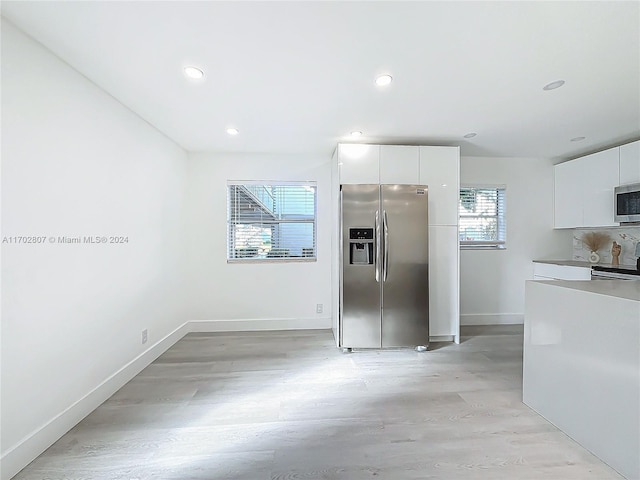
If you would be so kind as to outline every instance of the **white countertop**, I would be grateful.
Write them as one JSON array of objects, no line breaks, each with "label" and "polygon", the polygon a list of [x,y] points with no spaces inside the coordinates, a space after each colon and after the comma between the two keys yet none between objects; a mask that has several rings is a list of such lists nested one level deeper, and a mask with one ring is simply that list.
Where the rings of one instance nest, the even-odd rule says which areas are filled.
[{"label": "white countertop", "polygon": [[540,283],[587,292],[630,300],[640,302],[640,280],[552,280],[548,281],[536,281],[536,283]]}]

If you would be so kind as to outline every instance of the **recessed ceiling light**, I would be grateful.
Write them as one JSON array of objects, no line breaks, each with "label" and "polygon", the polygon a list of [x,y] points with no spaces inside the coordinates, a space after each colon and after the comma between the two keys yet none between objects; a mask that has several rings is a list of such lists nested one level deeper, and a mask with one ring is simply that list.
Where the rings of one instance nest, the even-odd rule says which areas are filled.
[{"label": "recessed ceiling light", "polygon": [[226,130],[227,134],[232,135],[237,135],[239,134],[239,130],[236,128],[229,128]]},{"label": "recessed ceiling light", "polygon": [[353,131],[349,134],[353,137],[359,137],[363,135],[363,132],[361,131]]},{"label": "recessed ceiling light", "polygon": [[187,66],[185,67],[184,68],[184,72],[187,77],[193,79],[200,79],[204,77],[204,72],[200,69],[196,67],[192,66]]},{"label": "recessed ceiling light", "polygon": [[478,133],[470,132],[472,133],[468,133],[463,136],[465,138],[472,138],[478,135],[476,134]]},{"label": "recessed ceiling light", "polygon": [[587,137],[581,136],[577,136],[579,137],[575,137],[570,140],[572,142],[578,142],[583,140]]},{"label": "recessed ceiling light", "polygon": [[559,88],[565,84],[565,80],[558,80],[548,84],[543,87],[543,90],[550,91],[548,90],[553,90]]},{"label": "recessed ceiling light", "polygon": [[379,86],[386,86],[390,84],[391,84],[393,79],[391,75],[385,74],[386,75],[381,75],[376,78],[375,83]]}]

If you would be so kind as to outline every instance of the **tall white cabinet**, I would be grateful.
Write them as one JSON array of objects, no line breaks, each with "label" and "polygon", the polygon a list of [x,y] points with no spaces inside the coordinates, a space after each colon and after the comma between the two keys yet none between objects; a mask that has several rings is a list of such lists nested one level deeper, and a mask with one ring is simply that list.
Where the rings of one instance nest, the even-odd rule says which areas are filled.
[{"label": "tall white cabinet", "polygon": [[[334,187],[334,200],[339,194],[339,189],[342,184],[413,184],[427,185],[429,198],[429,296],[430,334],[432,340],[453,340],[459,343],[459,250],[458,227],[459,173],[459,147],[339,144],[333,162],[338,165],[333,179]],[[335,222],[334,242],[339,242],[339,222]],[[337,271],[339,259],[336,251],[333,272]],[[334,293],[339,291],[338,279],[334,278]],[[340,211],[334,207],[337,219]],[[334,206],[340,202],[334,201]]]},{"label": "tall white cabinet", "polygon": [[434,337],[454,335],[456,342],[459,338],[459,243],[458,230],[459,218],[458,209],[460,184],[459,179],[459,147],[421,146],[419,150],[419,184],[428,185],[429,203],[429,244],[430,302],[430,332]]}]

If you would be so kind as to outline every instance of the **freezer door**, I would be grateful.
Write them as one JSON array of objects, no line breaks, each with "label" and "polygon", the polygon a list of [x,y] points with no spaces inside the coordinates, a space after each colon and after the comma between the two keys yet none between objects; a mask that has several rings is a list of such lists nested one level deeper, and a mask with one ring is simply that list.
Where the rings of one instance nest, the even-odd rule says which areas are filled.
[{"label": "freezer door", "polygon": [[[342,275],[341,280],[341,307],[340,324],[341,346],[347,348],[381,348],[381,311],[380,296],[381,284],[379,280],[379,263],[376,259],[381,255],[376,230],[376,212],[379,212],[379,185],[343,185],[341,192],[342,243],[341,256]],[[373,263],[369,264],[362,259],[367,257],[360,252],[357,256],[350,251],[353,240],[349,237],[351,231],[354,236],[359,230],[373,229],[374,242],[372,251]],[[352,247],[357,248],[363,244]]]},{"label": "freezer door", "polygon": [[412,185],[382,185],[381,189],[383,228],[383,250],[384,254],[382,278],[382,347],[401,347],[423,345],[428,345],[429,337],[428,233],[428,191],[426,186]]}]

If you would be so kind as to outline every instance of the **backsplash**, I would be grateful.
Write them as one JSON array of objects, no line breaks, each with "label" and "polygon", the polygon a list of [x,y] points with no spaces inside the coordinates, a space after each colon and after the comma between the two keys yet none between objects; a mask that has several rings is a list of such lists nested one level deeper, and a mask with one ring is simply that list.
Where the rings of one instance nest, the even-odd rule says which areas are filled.
[{"label": "backsplash", "polygon": [[636,265],[636,258],[635,253],[636,245],[640,240],[640,226],[633,226],[634,227],[606,228],[596,228],[590,229],[586,228],[574,230],[573,237],[573,260],[588,261],[588,257],[590,253],[587,247],[583,244],[581,239],[584,234],[590,232],[600,232],[607,233],[611,239],[608,246],[598,251],[601,258],[599,264],[611,264],[612,258],[611,247],[614,240],[621,246],[621,253],[619,260],[621,265]]}]

